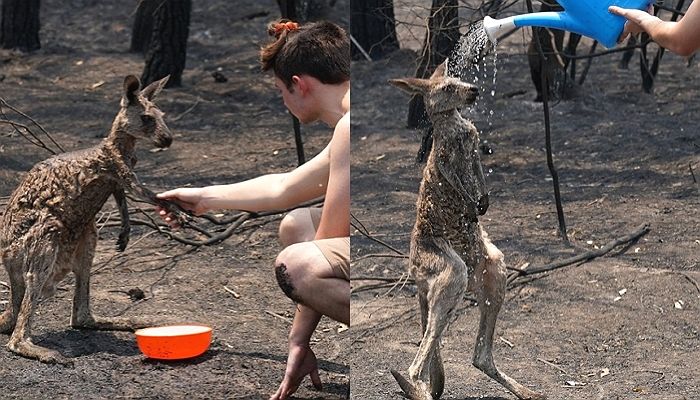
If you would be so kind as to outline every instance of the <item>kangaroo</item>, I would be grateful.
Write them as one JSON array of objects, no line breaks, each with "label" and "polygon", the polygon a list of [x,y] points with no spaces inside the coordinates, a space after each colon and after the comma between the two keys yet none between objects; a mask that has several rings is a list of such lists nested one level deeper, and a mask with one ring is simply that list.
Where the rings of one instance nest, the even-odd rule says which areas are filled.
[{"label": "kangaroo", "polygon": [[493,337],[497,316],[505,296],[506,272],[502,253],[490,240],[477,219],[487,211],[489,202],[479,154],[479,137],[475,126],[460,115],[458,107],[473,104],[478,94],[477,87],[446,75],[446,63],[442,63],[429,79],[408,78],[391,80],[392,84],[410,93],[423,95],[429,117],[433,125],[433,147],[425,167],[417,201],[417,218],[412,232],[409,259],[409,271],[417,285],[423,336],[416,356],[408,371],[408,380],[392,369],[392,374],[405,394],[413,400],[432,400],[441,397],[444,386],[444,371],[440,351],[440,339],[457,304],[468,290],[477,295],[481,317],[472,364],[522,399],[545,399],[542,395],[531,391],[503,373],[495,366],[492,355]]},{"label": "kangaroo", "polygon": [[109,197],[113,196],[118,206],[122,222],[116,248],[123,252],[129,240],[129,219],[125,190],[146,198],[154,198],[153,194],[141,186],[132,170],[136,162],[135,147],[137,139],[152,139],[157,147],[166,148],[172,143],[171,135],[163,120],[164,113],[152,102],[166,84],[168,77],[153,83],[141,91],[139,79],[131,75],[125,78],[123,87],[124,91],[119,110],[108,136],[96,147],[57,155],[35,165],[12,194],[0,224],[0,259],[8,272],[11,289],[11,297],[7,308],[0,317],[0,333],[11,333],[7,347],[19,355],[49,363],[71,364],[69,360],[58,352],[33,344],[30,335],[31,319],[39,300],[53,295],[57,284],[71,271],[75,274],[75,289],[71,318],[71,327],[83,329],[129,330],[144,326],[130,319],[93,317],[89,304],[89,288],[90,274],[97,238],[95,217]]}]

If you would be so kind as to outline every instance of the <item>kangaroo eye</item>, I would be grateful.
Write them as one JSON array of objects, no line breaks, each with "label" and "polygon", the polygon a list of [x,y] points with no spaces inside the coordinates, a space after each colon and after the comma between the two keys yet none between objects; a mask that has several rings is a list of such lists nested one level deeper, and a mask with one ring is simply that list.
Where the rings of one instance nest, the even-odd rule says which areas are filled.
[{"label": "kangaroo eye", "polygon": [[140,116],[140,117],[144,125],[153,123],[155,119],[152,116],[144,114]]}]

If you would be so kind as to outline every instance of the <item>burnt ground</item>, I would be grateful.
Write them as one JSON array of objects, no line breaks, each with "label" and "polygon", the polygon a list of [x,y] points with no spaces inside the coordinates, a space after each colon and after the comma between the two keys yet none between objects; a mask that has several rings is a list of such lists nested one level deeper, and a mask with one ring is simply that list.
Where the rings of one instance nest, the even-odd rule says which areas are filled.
[{"label": "burnt ground", "polygon": [[[558,237],[551,179],[546,165],[542,105],[534,102],[535,92],[530,80],[523,38],[519,32],[498,48],[495,96],[491,96],[492,72],[481,78],[483,98],[474,111],[464,113],[475,122],[494,154],[481,156],[491,195],[489,212],[480,220],[494,242],[503,252],[510,267],[537,266],[589,250],[632,232],[640,224],[649,223],[652,231],[633,244],[586,263],[550,272],[535,280],[509,289],[497,325],[494,355],[496,363],[512,377],[553,399],[696,399],[700,390],[700,374],[696,367],[700,349],[700,291],[687,277],[700,281],[700,190],[690,171],[700,169],[700,138],[697,132],[700,86],[697,62],[687,69],[682,58],[666,53],[654,95],[642,94],[636,57],[628,70],[617,69],[619,54],[595,59],[586,82],[575,98],[552,105],[552,137],[571,246]],[[386,83],[387,79],[412,75],[415,67],[416,52],[401,50],[380,61],[355,63],[353,71],[353,213],[374,236],[407,253],[422,167],[414,162],[421,135],[404,127],[409,97]],[[416,352],[420,337],[420,322],[414,286],[397,286],[353,293],[351,343],[352,399],[400,398],[400,390],[388,370],[406,371]],[[441,345],[446,373],[445,399],[516,399],[513,395],[470,365],[478,321],[478,309],[467,299],[458,309]],[[395,279],[406,272],[406,259],[372,257],[353,263],[353,276]],[[355,231],[352,244],[353,257],[392,252]],[[378,282],[354,279],[353,290]]]},{"label": "burnt ground", "polygon": [[[153,320],[154,324],[201,323],[214,327],[213,342],[206,355],[184,362],[160,362],[146,359],[138,350],[133,333],[80,331],[69,328],[73,277],[69,276],[60,286],[56,297],[42,302],[33,321],[34,341],[74,358],[74,368],[44,364],[16,356],[3,348],[9,336],[0,334],[0,397],[22,399],[45,398],[146,398],[150,399],[213,398],[263,399],[274,393],[285,371],[286,341],[293,305],[278,288],[271,267],[280,248],[275,238],[280,215],[253,220],[220,245],[194,249],[158,235],[143,227],[134,227],[129,248],[122,254],[115,253],[116,229],[102,228],[93,271],[92,304],[95,315],[122,316]],[[142,181],[155,191],[181,186],[226,183],[293,168],[297,164],[291,122],[270,77],[258,72],[258,48],[268,40],[264,29],[269,21],[278,18],[278,7],[274,1],[194,1],[183,87],[164,90],[158,102],[175,139],[168,151],[150,152],[152,144],[141,144],[136,171]],[[135,2],[80,0],[66,2],[42,1],[42,49],[29,55],[0,51],[0,97],[40,122],[68,151],[95,145],[105,136],[118,109],[123,79],[129,74],[141,75],[144,58],[128,52]],[[326,390],[317,393],[307,381],[298,392],[298,399],[343,399],[349,391],[348,331],[338,333],[339,324],[323,319],[313,340]],[[0,130],[0,196],[8,196],[33,164],[49,154],[13,135],[6,126]],[[322,150],[331,135],[326,126],[304,127],[307,156]],[[337,3],[330,18],[348,25],[347,1]],[[137,287],[145,291],[146,300],[132,302],[126,292]],[[8,290],[0,285],[0,308],[7,306]],[[217,84],[210,74],[218,69],[229,81]],[[236,291],[241,297],[235,299],[223,286]],[[4,267],[0,273],[0,281],[8,282]],[[111,201],[105,207],[105,212],[115,209]]]}]

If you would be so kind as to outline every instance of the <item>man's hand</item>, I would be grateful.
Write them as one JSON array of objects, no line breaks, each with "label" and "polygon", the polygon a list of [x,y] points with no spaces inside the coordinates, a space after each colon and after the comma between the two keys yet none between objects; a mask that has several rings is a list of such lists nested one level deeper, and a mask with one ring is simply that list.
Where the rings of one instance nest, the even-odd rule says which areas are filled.
[{"label": "man's hand", "polygon": [[284,378],[279,388],[275,394],[270,397],[270,400],[285,400],[297,390],[306,375],[310,375],[313,386],[320,391],[322,387],[318,372],[317,361],[315,355],[308,344],[304,345],[290,344],[286,370]]},{"label": "man's hand", "polygon": [[[157,194],[156,198],[170,201],[175,203],[184,209],[192,211],[196,215],[200,215],[209,210],[204,204],[203,197],[203,188],[180,188],[176,189]],[[177,217],[161,207],[156,207],[159,214],[172,228],[178,228]]]},{"label": "man's hand", "polygon": [[609,6],[608,11],[612,13],[623,17],[628,20],[625,24],[624,29],[618,41],[619,44],[624,41],[630,34],[635,35],[645,30],[642,25],[660,21],[657,17],[653,16],[653,6],[650,5],[647,12],[635,9],[626,9],[615,6]]}]

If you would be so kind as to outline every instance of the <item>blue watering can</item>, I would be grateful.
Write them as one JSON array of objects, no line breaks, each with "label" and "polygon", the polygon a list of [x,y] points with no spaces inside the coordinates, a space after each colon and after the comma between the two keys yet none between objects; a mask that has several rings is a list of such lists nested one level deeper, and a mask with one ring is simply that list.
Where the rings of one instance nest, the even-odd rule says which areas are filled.
[{"label": "blue watering can", "polygon": [[491,42],[495,44],[498,36],[513,29],[528,26],[534,26],[564,30],[592,38],[596,40],[608,48],[614,47],[623,30],[626,19],[610,13],[607,7],[614,5],[623,8],[633,8],[641,10],[646,10],[653,0],[558,0],[559,4],[564,8],[564,12],[543,12],[518,15],[501,19],[494,19],[490,17],[485,17],[483,22],[484,28]]}]

